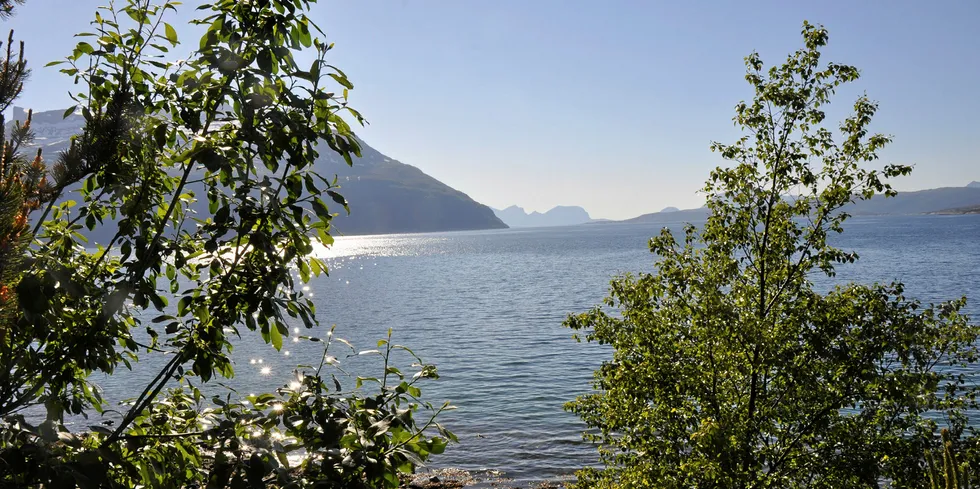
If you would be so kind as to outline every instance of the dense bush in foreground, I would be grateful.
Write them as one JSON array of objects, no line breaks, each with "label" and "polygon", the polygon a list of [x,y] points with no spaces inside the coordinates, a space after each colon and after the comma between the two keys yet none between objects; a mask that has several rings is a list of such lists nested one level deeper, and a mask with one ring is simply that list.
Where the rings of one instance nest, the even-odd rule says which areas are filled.
[{"label": "dense bush in foreground", "polygon": [[679,241],[667,229],[649,242],[658,259],[656,272],[616,278],[606,304],[622,313],[613,315],[600,308],[567,319],[566,326],[586,332],[588,340],[613,346],[615,355],[595,373],[595,391],[567,405],[596,430],[587,437],[598,443],[605,468],[581,471],[578,482],[581,487],[866,488],[888,481],[892,487],[925,487],[926,480],[925,450],[939,447],[936,417],[949,421],[954,445],[968,453],[976,444],[964,435],[965,410],[976,408],[976,384],[959,367],[976,367],[978,330],[960,312],[964,299],[927,307],[905,296],[902,284],[842,285],[822,294],[809,280],[817,272],[833,277],[835,265],[855,261],[857,255],[828,245],[828,235],[842,232],[846,204],[880,193],[894,194],[886,179],[910,172],[906,165],[886,165],[876,171],[865,167],[890,140],[867,129],[878,106],[863,96],[853,104],[853,113],[839,125],[838,138],[825,124],[825,107],[838,87],[859,78],[857,68],[819,61],[828,36],[823,28],[804,23],[804,47],[767,71],[757,54],[746,57],[747,80],[755,92],[754,100],[737,104],[734,121],[747,134],[733,145],[714,143],[711,148],[733,165],[713,171],[704,189],[711,214],[703,228],[688,227]]},{"label": "dense bush in foreground", "polygon": [[[197,7],[204,34],[185,60],[176,60],[177,32],[166,20],[180,3],[127,0],[104,6],[61,68],[81,89],[73,95],[85,127],[53,166],[18,152],[31,138],[29,120],[16,124],[3,153],[0,177],[0,390],[0,485],[11,487],[89,488],[276,487],[396,487],[399,473],[411,472],[432,454],[441,452],[453,437],[433,421],[438,409],[419,399],[418,381],[437,377],[435,368],[414,357],[413,373],[397,369],[394,354],[415,356],[388,338],[368,353],[383,358],[382,375],[345,386],[328,372],[338,361],[327,352],[334,338],[301,337],[325,345],[318,367],[299,367],[293,383],[267,394],[212,396],[219,378],[233,376],[233,339],[254,333],[278,351],[294,326],[317,327],[314,305],[295,284],[326,272],[326,265],[311,255],[314,240],[329,246],[332,215],[322,197],[347,209],[335,183],[311,170],[319,150],[336,151],[350,164],[360,148],[341,112],[360,122],[362,117],[347,105],[349,79],[326,60],[332,46],[315,37],[319,30],[306,15],[313,0],[219,0]],[[162,368],[116,415],[89,379],[95,373],[120,375],[137,360]],[[3,109],[17,97],[27,73],[24,59],[9,49],[0,86]],[[71,433],[63,426],[66,415],[88,415],[91,431]],[[96,247],[84,237],[97,229],[112,237]],[[0,16],[10,14],[17,1],[0,1]],[[24,412],[47,411],[43,421],[25,416]],[[377,384],[377,390],[360,389],[362,383]]]}]

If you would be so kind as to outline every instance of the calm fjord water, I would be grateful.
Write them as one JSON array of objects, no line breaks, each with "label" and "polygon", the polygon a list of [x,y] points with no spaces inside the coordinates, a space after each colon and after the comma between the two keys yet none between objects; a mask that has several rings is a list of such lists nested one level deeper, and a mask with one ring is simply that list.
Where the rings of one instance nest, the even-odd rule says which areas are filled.
[{"label": "calm fjord water", "polygon": [[[555,477],[596,462],[595,449],[580,440],[583,426],[575,416],[562,411],[562,404],[589,390],[592,372],[610,353],[598,346],[575,342],[561,324],[567,314],[584,311],[602,300],[612,276],[624,272],[652,271],[655,261],[647,249],[647,240],[659,231],[660,225],[605,224],[555,228],[340,238],[329,253],[330,275],[310,284],[324,329],[336,324],[336,336],[350,340],[358,350],[371,349],[392,327],[395,342],[411,347],[427,362],[437,364],[442,379],[422,384],[423,397],[435,403],[448,399],[459,408],[444,415],[441,421],[458,435],[461,442],[434,459],[432,466],[452,466],[471,470],[500,469],[515,479]],[[980,216],[855,218],[849,221],[837,245],[860,253],[859,263],[840,268],[836,282],[905,281],[909,295],[927,302],[968,296],[972,315],[980,317]],[[237,376],[233,383],[246,390],[267,391],[288,382],[294,365],[319,361],[319,344],[289,341],[281,353],[248,337],[235,350]],[[342,348],[333,352],[344,367],[363,375],[381,373],[372,357],[347,357]],[[107,377],[103,383],[108,394],[123,387]],[[125,383],[130,390],[137,384],[131,376]],[[823,278],[819,287],[831,285]],[[669,227],[680,231],[681,223]]]}]

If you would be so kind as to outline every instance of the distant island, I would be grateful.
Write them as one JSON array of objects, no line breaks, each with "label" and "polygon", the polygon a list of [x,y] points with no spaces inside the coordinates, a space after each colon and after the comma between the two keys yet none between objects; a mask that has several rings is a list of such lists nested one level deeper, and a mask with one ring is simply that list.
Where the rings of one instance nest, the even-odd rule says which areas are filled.
[{"label": "distant island", "polygon": [[[871,199],[846,206],[843,210],[854,216],[899,215],[941,215],[974,214],[980,213],[980,182],[975,181],[963,187],[947,187],[915,191],[899,192],[897,196],[890,198],[878,194]],[[704,207],[694,209],[678,210],[672,206],[658,212],[646,214],[619,222],[645,223],[694,222],[704,221],[708,215],[708,209]]]},{"label": "distant island", "polygon": [[537,227],[562,226],[582,224],[593,221],[586,210],[578,206],[557,206],[544,213],[536,212],[527,213],[523,208],[514,205],[503,209],[492,209],[495,215],[510,227]]},{"label": "distant island", "polygon": [[[314,169],[327,179],[337,175],[341,188],[337,190],[348,200],[351,210],[349,217],[338,205],[330,209],[341,214],[332,221],[337,235],[353,235],[429,232],[507,228],[506,224],[496,217],[490,208],[473,200],[465,194],[446,185],[413,166],[392,159],[361,141],[362,157],[355,160],[353,167],[348,166],[338,154],[323,145]],[[67,148],[71,137],[81,131],[85,119],[76,114],[64,119],[62,110],[34,112],[32,120],[32,128],[36,134],[35,145],[43,148],[46,159],[53,160],[56,155]],[[192,208],[203,214],[207,210],[204,189],[199,184],[199,188],[191,188],[200,199]],[[27,114],[22,108],[14,107],[13,120],[25,121]],[[107,241],[98,227],[89,237],[98,242]]]},{"label": "distant island", "polygon": [[708,209],[704,207],[693,209],[687,209],[681,210],[675,207],[666,207],[663,211],[641,215],[633,218],[624,220],[619,222],[640,223],[655,223],[678,222],[695,222],[704,221],[708,215]]}]

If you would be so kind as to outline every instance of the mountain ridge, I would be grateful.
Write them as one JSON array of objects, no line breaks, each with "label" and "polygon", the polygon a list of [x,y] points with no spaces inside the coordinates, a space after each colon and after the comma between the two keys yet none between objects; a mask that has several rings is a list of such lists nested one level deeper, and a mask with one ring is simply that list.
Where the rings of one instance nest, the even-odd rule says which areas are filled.
[{"label": "mountain ridge", "polygon": [[[350,215],[342,211],[332,222],[338,235],[358,235],[500,229],[508,227],[488,207],[475,201],[464,193],[452,188],[415,167],[386,156],[358,138],[363,156],[354,159],[354,166],[348,166],[342,157],[322,144],[313,169],[326,178],[336,174],[340,185],[338,191],[348,200],[351,210]],[[32,128],[36,136],[33,146],[43,148],[43,154],[48,161],[53,161],[58,153],[68,148],[71,136],[80,132],[85,119],[76,113],[64,118],[63,110],[33,112]],[[200,200],[191,207],[201,213],[206,210],[207,202],[203,188],[193,189]],[[28,114],[21,107],[14,107],[13,119],[23,122]],[[95,239],[102,238],[102,232],[94,233]]]},{"label": "mountain ridge", "polygon": [[[887,198],[883,195],[876,195],[871,199],[847,205],[842,209],[853,216],[912,215],[941,214],[961,214],[968,210],[980,205],[980,182],[973,182],[963,187],[944,187],[914,191],[899,192],[895,197]],[[694,209],[668,210],[646,214],[616,222],[653,223],[703,221],[707,218],[709,212],[706,206]]]}]

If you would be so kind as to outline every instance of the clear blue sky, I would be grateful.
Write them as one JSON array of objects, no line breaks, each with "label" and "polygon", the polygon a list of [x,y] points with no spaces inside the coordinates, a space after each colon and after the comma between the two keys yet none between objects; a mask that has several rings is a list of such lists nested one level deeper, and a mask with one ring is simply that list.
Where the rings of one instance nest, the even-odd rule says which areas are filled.
[{"label": "clear blue sky", "polygon": [[[711,140],[733,141],[738,135],[731,123],[734,104],[752,95],[743,79],[743,57],[756,49],[770,65],[801,45],[799,33],[803,19],[826,25],[832,38],[824,59],[856,65],[862,70],[862,80],[840,93],[832,114],[836,120],[863,90],[882,105],[873,129],[896,136],[882,160],[916,164],[913,175],[898,182],[900,190],[962,185],[980,178],[980,39],[974,26],[980,19],[980,0],[827,1],[815,2],[758,1],[390,0],[321,1],[311,13],[337,47],[332,61],[346,71],[355,84],[351,102],[372,122],[359,133],[370,144],[389,156],[414,165],[483,203],[499,208],[514,204],[542,212],[556,205],[583,205],[594,217],[625,218],[669,206],[697,207],[703,200],[695,193],[719,159],[707,149]],[[85,29],[95,7],[108,0],[30,0],[5,26],[15,28],[36,71],[19,105],[41,110],[67,107],[70,82],[44,63],[65,56],[74,44],[71,34]],[[174,22],[187,41],[191,34],[186,24],[190,7]]]}]

